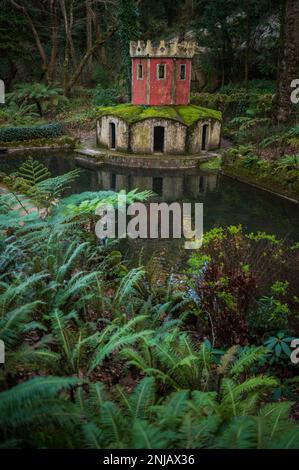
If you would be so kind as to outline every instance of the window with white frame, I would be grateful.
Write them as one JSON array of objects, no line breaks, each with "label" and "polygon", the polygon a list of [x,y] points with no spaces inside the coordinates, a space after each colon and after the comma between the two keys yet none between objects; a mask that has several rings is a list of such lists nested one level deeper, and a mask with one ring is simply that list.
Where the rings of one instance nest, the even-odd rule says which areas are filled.
[{"label": "window with white frame", "polygon": [[186,64],[180,64],[180,80],[186,80]]},{"label": "window with white frame", "polygon": [[158,64],[157,67],[157,78],[158,80],[162,80],[166,78],[166,65],[164,64]]},{"label": "window with white frame", "polygon": [[137,64],[137,80],[143,80],[143,65],[141,64]]}]

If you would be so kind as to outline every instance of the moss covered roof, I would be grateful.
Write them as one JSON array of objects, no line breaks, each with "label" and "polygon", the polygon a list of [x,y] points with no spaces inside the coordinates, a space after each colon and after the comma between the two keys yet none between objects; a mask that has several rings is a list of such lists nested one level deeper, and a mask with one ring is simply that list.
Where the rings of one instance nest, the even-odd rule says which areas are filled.
[{"label": "moss covered roof", "polygon": [[162,118],[178,121],[188,126],[191,126],[201,119],[213,119],[221,121],[222,115],[220,111],[205,108],[195,105],[163,106],[138,106],[130,104],[120,104],[120,105],[105,107],[97,107],[97,115],[99,118],[106,115],[112,115],[122,119],[132,124],[139,121],[151,118]]}]

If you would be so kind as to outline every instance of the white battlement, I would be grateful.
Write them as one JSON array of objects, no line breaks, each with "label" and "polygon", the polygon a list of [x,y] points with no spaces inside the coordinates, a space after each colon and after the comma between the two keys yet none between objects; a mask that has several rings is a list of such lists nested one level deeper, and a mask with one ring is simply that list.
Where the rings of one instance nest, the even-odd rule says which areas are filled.
[{"label": "white battlement", "polygon": [[154,57],[177,58],[193,58],[196,50],[196,43],[192,41],[171,41],[167,42],[162,39],[158,45],[153,45],[150,40],[145,41],[140,40],[136,41],[130,41],[130,54],[132,58],[145,57]]}]

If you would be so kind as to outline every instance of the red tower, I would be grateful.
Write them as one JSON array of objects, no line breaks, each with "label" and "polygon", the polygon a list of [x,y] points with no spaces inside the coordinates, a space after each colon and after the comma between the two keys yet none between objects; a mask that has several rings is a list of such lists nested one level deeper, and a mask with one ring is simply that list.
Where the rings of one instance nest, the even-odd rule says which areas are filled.
[{"label": "red tower", "polygon": [[132,60],[132,104],[137,105],[150,105],[154,106],[171,105],[188,105],[190,96],[191,67],[191,63],[195,50],[195,43],[186,41],[180,42],[177,41],[166,43],[162,40],[159,45],[155,47],[150,41],[132,41],[130,44],[130,53]]}]

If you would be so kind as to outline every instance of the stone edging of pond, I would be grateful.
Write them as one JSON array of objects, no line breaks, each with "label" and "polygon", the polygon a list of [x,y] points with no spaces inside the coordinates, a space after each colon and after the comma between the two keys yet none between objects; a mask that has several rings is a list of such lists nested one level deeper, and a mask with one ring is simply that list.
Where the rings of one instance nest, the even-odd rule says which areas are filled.
[{"label": "stone edging of pond", "polygon": [[166,169],[173,170],[175,169],[198,168],[200,163],[206,162],[215,157],[216,154],[208,152],[204,154],[188,155],[168,155],[164,154],[158,155],[143,155],[119,153],[110,153],[92,149],[88,149],[75,149],[75,153],[77,153],[76,161],[81,165],[90,168],[98,168],[99,165],[106,164],[122,167],[132,168]]},{"label": "stone edging of pond", "polygon": [[225,176],[245,184],[247,184],[260,190],[262,190],[274,195],[278,196],[284,199],[299,205],[299,200],[290,197],[278,192],[271,190],[268,188],[264,186],[252,182],[251,180],[237,176],[229,174],[222,170],[221,169],[220,173]]}]

